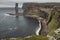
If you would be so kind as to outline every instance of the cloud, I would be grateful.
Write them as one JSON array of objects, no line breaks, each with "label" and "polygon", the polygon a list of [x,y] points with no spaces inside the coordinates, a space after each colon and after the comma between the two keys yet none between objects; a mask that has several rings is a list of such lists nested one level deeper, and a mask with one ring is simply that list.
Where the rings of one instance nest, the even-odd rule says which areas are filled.
[{"label": "cloud", "polygon": [[[59,2],[60,4],[60,0],[0,0],[0,7],[14,7],[15,3],[17,2],[18,3],[30,2],[35,2],[40,3],[44,3],[49,2],[47,3],[52,2]],[[19,5],[20,5],[21,4],[19,4]]]},{"label": "cloud", "polygon": [[19,2],[17,3],[24,2],[60,2],[60,0],[0,0],[0,2]]}]

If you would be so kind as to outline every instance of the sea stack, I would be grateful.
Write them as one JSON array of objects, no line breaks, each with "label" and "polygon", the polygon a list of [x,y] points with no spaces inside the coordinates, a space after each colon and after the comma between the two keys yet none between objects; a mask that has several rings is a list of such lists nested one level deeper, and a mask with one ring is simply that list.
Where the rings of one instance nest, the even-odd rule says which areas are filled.
[{"label": "sea stack", "polygon": [[18,3],[15,4],[15,9],[16,17],[19,17],[18,8]]}]

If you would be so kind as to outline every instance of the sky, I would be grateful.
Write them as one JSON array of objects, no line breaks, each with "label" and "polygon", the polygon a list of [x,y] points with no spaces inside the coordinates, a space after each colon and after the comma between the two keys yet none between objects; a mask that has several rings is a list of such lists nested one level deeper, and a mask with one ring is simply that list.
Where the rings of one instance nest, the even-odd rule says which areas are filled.
[{"label": "sky", "polygon": [[22,3],[31,2],[43,3],[49,2],[47,3],[52,2],[57,2],[55,3],[59,2],[60,4],[60,0],[0,0],[0,7],[14,7],[15,5],[15,3],[19,3],[19,7],[22,7]]}]

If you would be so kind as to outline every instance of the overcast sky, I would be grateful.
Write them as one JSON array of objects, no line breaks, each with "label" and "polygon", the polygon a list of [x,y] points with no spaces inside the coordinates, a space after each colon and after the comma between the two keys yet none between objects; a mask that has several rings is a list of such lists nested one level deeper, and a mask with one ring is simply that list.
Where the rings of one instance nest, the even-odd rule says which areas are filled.
[{"label": "overcast sky", "polygon": [[34,2],[41,3],[52,2],[59,2],[60,4],[60,0],[0,0],[0,7],[14,7],[14,5],[17,1],[17,4],[18,2],[20,7],[21,4],[20,3],[29,2]]}]

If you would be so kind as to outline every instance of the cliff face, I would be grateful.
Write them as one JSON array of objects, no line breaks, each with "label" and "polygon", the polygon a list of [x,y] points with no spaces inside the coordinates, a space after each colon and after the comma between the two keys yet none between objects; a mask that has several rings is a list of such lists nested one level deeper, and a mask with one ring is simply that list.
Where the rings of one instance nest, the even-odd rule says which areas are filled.
[{"label": "cliff face", "polygon": [[40,10],[40,7],[39,7],[33,6],[35,7],[30,7],[30,8],[25,10],[24,13],[24,15],[33,15],[31,16],[35,15],[39,17],[43,18],[43,20],[41,20],[42,24],[42,29],[40,33],[42,35],[46,36],[48,33],[48,28],[45,21],[47,21],[44,19],[47,19],[48,15],[48,13],[42,10]]},{"label": "cliff face", "polygon": [[55,10],[51,12],[50,15],[49,20],[50,20],[48,24],[49,30],[49,35],[54,35],[55,34],[54,31],[59,28],[60,28],[60,10],[57,10],[60,9],[60,8],[58,8],[57,9],[53,9]]},{"label": "cliff face", "polygon": [[[56,29],[60,28],[60,7],[59,7],[60,5],[59,5],[60,3],[39,3],[39,4],[38,3],[36,4],[36,3],[35,4],[33,3],[30,4],[30,3],[25,3],[23,7],[25,7],[26,10],[25,10],[25,14],[28,14],[28,15],[36,15],[43,18],[44,21],[46,19],[46,21],[45,21],[46,23],[45,23],[42,21],[42,30],[41,31],[42,33],[41,34],[44,34],[44,32],[46,32],[46,31],[48,32],[49,35],[54,35],[55,33],[54,32]],[[47,8],[49,11],[47,11]],[[53,9],[52,11],[51,9]],[[43,9],[43,10],[40,10]],[[47,28],[46,28],[47,25]],[[54,7],[56,7],[54,8]],[[46,30],[46,29],[48,29]],[[47,30],[49,30],[47,31]],[[37,8],[36,8],[37,7]],[[44,11],[45,10],[45,11]],[[46,11],[47,11],[47,12]],[[48,31],[49,31],[49,32]]]}]

